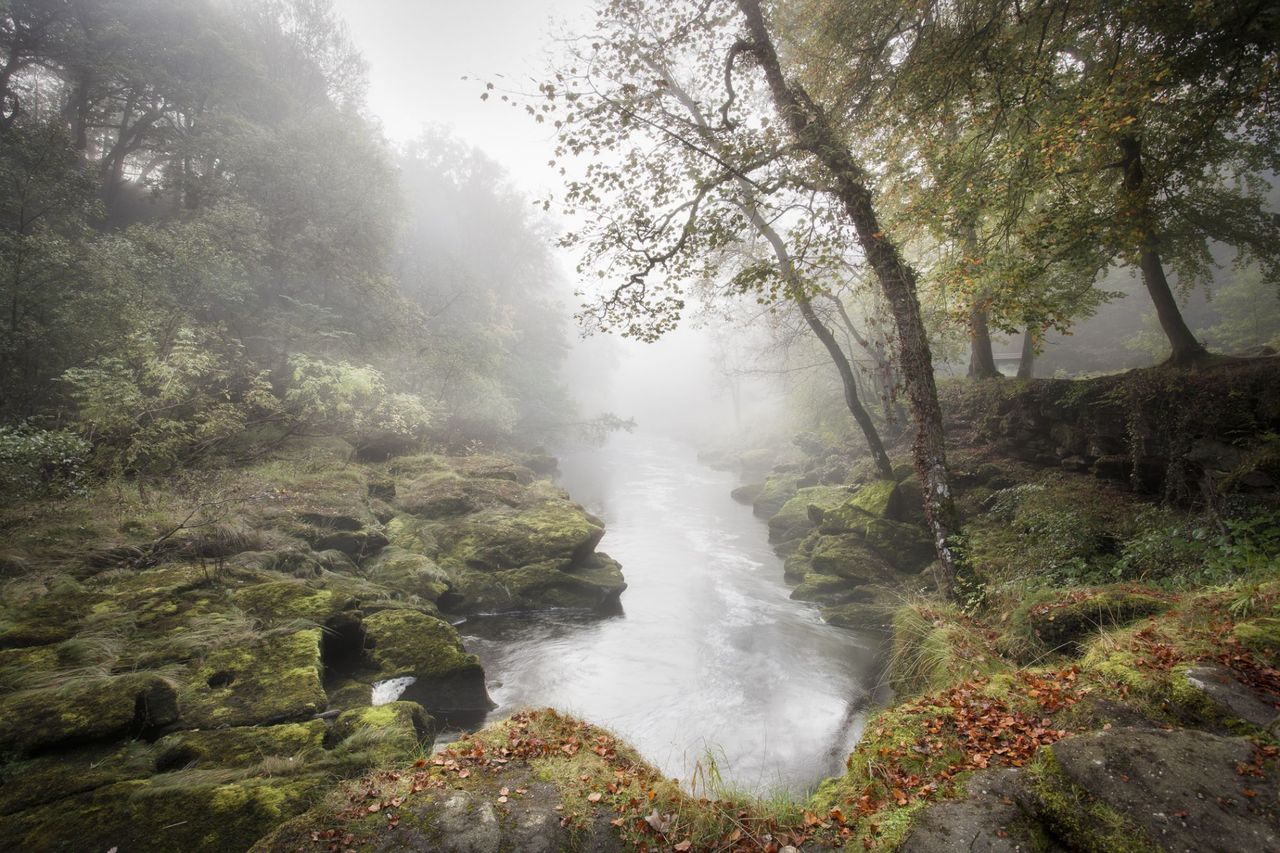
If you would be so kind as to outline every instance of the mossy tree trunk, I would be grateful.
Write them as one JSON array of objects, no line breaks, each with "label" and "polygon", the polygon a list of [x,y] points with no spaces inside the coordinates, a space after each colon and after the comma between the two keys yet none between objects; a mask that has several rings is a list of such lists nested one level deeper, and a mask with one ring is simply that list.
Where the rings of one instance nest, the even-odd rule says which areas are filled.
[{"label": "mossy tree trunk", "polygon": [[1137,222],[1137,236],[1139,243],[1139,264],[1143,281],[1155,307],[1160,324],[1171,346],[1171,355],[1168,363],[1177,366],[1193,364],[1208,358],[1208,353],[1186,324],[1168,283],[1159,251],[1159,239],[1153,224],[1149,201],[1145,194],[1141,142],[1137,136],[1127,135],[1119,140],[1124,189],[1131,211]]},{"label": "mossy tree trunk", "polygon": [[975,300],[971,308],[969,328],[970,346],[970,359],[968,369],[968,378],[976,380],[999,378],[1003,376],[996,366],[994,358],[990,336],[987,311],[981,301]]},{"label": "mossy tree trunk", "polygon": [[880,224],[864,169],[830,122],[824,110],[812,101],[806,91],[786,78],[758,0],[736,0],[747,24],[748,39],[733,49],[753,56],[764,74],[775,108],[800,148],[816,158],[832,194],[842,204],[894,317],[905,386],[918,431],[912,450],[924,497],[924,507],[939,561],[938,584],[947,597],[955,597],[959,559],[952,547],[952,538],[958,526],[947,467],[941,411],[937,394],[930,348],[916,291],[916,277]]},{"label": "mossy tree trunk", "polygon": [[1017,376],[1020,380],[1033,378],[1035,354],[1035,337],[1032,329],[1029,325],[1023,333],[1021,354]]}]

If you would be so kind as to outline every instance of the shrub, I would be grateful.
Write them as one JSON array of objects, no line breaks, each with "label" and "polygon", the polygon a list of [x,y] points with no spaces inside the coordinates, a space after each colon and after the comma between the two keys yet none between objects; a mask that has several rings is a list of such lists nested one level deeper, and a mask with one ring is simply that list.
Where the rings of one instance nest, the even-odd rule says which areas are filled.
[{"label": "shrub", "polygon": [[121,473],[162,473],[211,451],[223,441],[242,432],[251,417],[275,411],[279,406],[264,373],[253,372],[237,348],[227,351],[228,345],[217,330],[181,327],[165,343],[146,333],[137,333],[128,339],[122,355],[99,358],[86,367],[70,369],[62,375],[77,406],[77,420],[81,433],[93,443],[99,465],[108,470]]},{"label": "shrub", "polygon": [[422,439],[433,420],[433,411],[420,397],[411,394],[390,392],[382,373],[372,367],[353,365],[345,361],[331,362],[304,355],[295,355],[288,360],[293,372],[293,385],[286,393],[286,401],[299,418],[311,425],[359,443],[370,436],[388,434],[413,439]]},{"label": "shrub", "polygon": [[82,494],[85,490],[88,476],[87,463],[91,448],[89,442],[73,432],[66,430],[46,430],[24,424],[16,427],[0,427],[0,484],[5,495],[12,499],[49,495]]}]

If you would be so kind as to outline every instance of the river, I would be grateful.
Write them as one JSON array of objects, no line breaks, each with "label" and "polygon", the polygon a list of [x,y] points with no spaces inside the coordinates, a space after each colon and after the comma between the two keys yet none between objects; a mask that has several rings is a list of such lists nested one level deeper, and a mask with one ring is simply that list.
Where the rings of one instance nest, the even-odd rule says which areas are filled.
[{"label": "river", "polygon": [[607,533],[599,548],[621,562],[628,584],[619,614],[605,617],[565,613],[479,617],[461,626],[467,648],[482,658],[497,707],[491,720],[523,707],[552,706],[612,730],[668,775],[693,784],[704,783],[711,768],[733,789],[761,794],[782,790],[800,795],[824,777],[841,772],[844,759],[859,735],[877,676],[878,637],[825,626],[814,607],[790,600],[780,561],[768,543],[766,525],[730,497],[736,476],[701,465],[690,446],[639,431],[612,437],[604,446],[562,454],[560,482],[578,502],[607,522]]}]

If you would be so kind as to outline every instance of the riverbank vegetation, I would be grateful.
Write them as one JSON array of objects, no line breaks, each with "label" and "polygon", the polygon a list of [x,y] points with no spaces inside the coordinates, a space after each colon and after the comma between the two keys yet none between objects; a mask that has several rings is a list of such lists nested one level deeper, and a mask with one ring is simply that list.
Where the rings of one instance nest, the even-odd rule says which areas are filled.
[{"label": "riverbank vegetation", "polygon": [[1273,346],[1280,335],[1276,12],[1269,4],[792,2],[608,0],[531,92],[490,82],[477,95],[524,111],[554,139],[564,249],[577,254],[585,327],[656,342],[694,314],[721,334],[720,364],[739,411],[760,373],[784,376],[783,414],[719,434],[703,459],[742,475],[735,497],[762,519],[798,606],[814,606],[829,625],[881,638],[892,702],[866,712],[843,774],[766,801],[734,791],[709,758],[687,786],[666,778],[611,732],[552,710],[516,712],[433,752],[440,730],[472,727],[491,707],[483,668],[453,624],[471,614],[562,609],[614,613],[626,587],[621,566],[598,549],[605,526],[556,485],[547,443],[633,426],[578,403],[563,370],[570,336],[549,228],[493,161],[440,130],[392,147],[366,108],[364,60],[328,3],[297,0],[11,0],[0,5],[0,777],[0,836],[25,849],[509,849],[785,851],[800,849],[1277,849],[1280,839],[1280,392]]}]

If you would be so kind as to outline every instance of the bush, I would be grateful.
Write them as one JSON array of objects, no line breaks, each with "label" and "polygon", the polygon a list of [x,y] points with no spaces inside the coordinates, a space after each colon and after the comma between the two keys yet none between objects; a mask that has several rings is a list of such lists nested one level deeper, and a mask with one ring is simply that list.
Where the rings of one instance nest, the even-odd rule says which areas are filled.
[{"label": "bush", "polygon": [[62,378],[70,387],[81,433],[93,443],[99,466],[116,473],[163,473],[209,452],[229,438],[242,432],[251,417],[270,413],[280,408],[263,373],[253,373],[236,346],[230,350],[219,330],[182,327],[163,343],[147,333],[135,333],[126,343],[122,355],[99,358],[87,367],[67,370]]},{"label": "bush", "polygon": [[44,430],[26,424],[16,427],[0,427],[0,481],[5,495],[11,499],[51,495],[83,494],[88,476],[87,463],[91,450],[89,442],[73,432],[65,430]]},{"label": "bush", "polygon": [[415,395],[389,392],[384,375],[370,366],[359,367],[344,361],[332,362],[296,354],[288,360],[293,372],[293,386],[286,392],[286,400],[297,417],[313,426],[341,436],[358,445],[371,436],[392,435],[417,440],[424,437],[433,420],[433,411],[423,400]]}]

